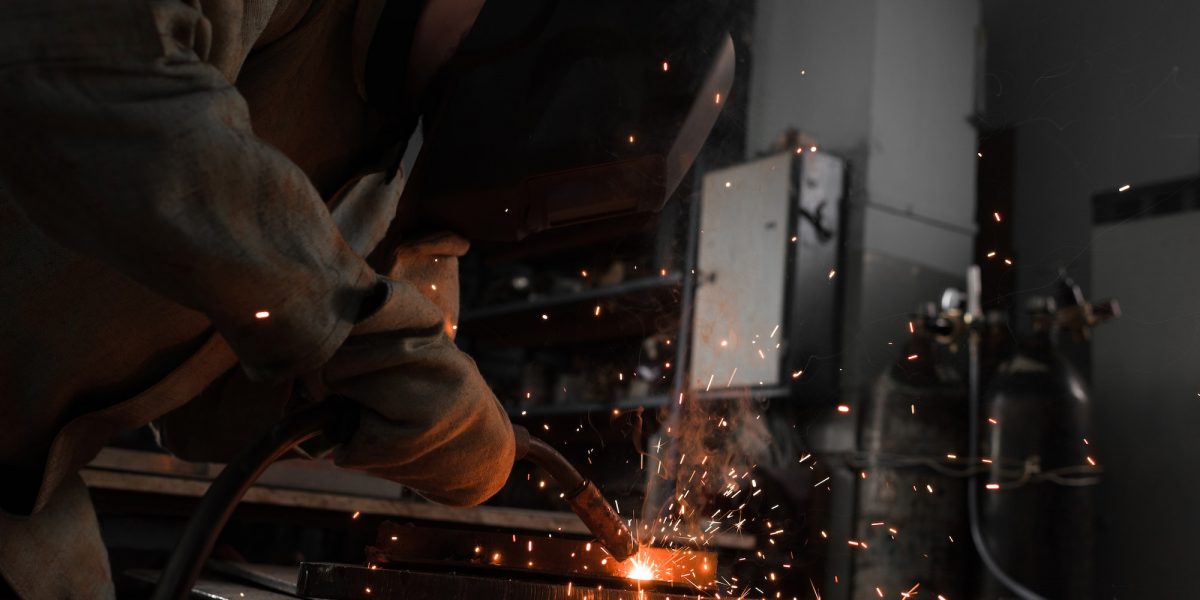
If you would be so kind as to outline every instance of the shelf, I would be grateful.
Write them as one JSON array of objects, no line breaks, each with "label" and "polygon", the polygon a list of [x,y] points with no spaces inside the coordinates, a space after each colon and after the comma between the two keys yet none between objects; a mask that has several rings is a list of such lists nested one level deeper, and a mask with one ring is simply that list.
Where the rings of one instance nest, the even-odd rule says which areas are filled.
[{"label": "shelf", "polygon": [[544,311],[571,304],[636,294],[644,291],[678,287],[682,281],[682,276],[678,272],[664,276],[635,279],[617,284],[599,287],[574,294],[514,302],[464,311],[459,324],[501,316],[518,314],[524,312],[535,312]]},{"label": "shelf", "polygon": [[569,403],[533,406],[524,408],[516,407],[506,407],[506,410],[512,418],[572,415],[593,412],[607,412],[615,409],[622,410],[641,408],[658,408],[666,405],[668,400],[667,395],[655,395],[641,398],[631,398],[612,404],[573,404]]},{"label": "shelf", "polygon": [[[676,330],[683,277],[676,273],[664,276],[639,279],[568,295],[465,310],[459,322],[459,335],[475,348],[548,345],[644,336]],[[663,319],[671,315],[674,327],[665,327]]]}]

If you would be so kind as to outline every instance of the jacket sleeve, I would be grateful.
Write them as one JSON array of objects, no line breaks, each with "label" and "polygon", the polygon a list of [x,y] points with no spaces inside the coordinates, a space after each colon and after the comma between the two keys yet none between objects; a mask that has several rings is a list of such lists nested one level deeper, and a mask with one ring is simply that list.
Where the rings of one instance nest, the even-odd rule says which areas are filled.
[{"label": "jacket sleeve", "polygon": [[274,380],[322,365],[349,333],[365,294],[375,282],[374,273],[342,239],[319,195],[299,167],[254,135],[244,99],[220,72],[205,61],[210,27],[199,11],[181,2],[109,2],[91,0],[76,10],[41,9],[38,3],[21,2],[30,13],[20,24],[21,43],[0,44],[0,201],[14,201],[46,235],[70,249],[102,260],[136,281],[177,302],[205,313],[233,348],[252,379]]},{"label": "jacket sleeve", "polygon": [[515,454],[515,442],[509,417],[482,377],[473,361],[456,347],[452,339],[457,312],[457,255],[466,249],[465,241],[449,236],[410,246],[397,253],[397,267],[382,279],[389,293],[380,310],[356,326],[350,337],[321,372],[319,397],[334,394],[354,400],[362,407],[359,428],[348,442],[334,450],[334,460],[339,466],[364,470],[409,486],[432,500],[453,505],[474,505],[486,500],[503,486],[510,474]]}]

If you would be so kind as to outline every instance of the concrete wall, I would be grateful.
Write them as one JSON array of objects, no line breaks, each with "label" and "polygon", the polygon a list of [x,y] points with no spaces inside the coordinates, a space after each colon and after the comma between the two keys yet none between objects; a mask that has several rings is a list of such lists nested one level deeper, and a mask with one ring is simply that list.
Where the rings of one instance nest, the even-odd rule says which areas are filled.
[{"label": "concrete wall", "polygon": [[[854,403],[868,385],[895,356],[896,348],[888,343],[906,336],[909,313],[922,301],[935,300],[945,286],[960,285],[973,248],[975,135],[968,122],[974,107],[976,36],[980,10],[978,0],[759,0],[757,5],[747,146],[751,154],[767,149],[783,130],[793,126],[816,138],[821,149],[848,158],[851,176],[844,233],[845,259],[840,274],[845,291],[843,330],[843,401]],[[822,592],[824,598],[875,597],[873,588],[849,589],[849,545],[834,543],[829,546],[830,570]],[[831,540],[849,539],[856,478],[848,471],[833,480]],[[855,447],[853,419],[840,419],[840,427],[812,428],[809,440],[818,451],[839,452]]]},{"label": "concrete wall", "polygon": [[988,120],[991,125],[1016,127],[1016,193],[1013,218],[1018,291],[1039,291],[1053,281],[1057,267],[1066,266],[1090,295],[1119,297],[1124,303],[1125,317],[1098,330],[1092,349],[1096,452],[1107,469],[1100,492],[1103,523],[1098,560],[1099,590],[1105,598],[1194,597],[1187,574],[1192,565],[1191,543],[1200,536],[1200,520],[1193,511],[1200,502],[1200,485],[1190,475],[1200,455],[1191,442],[1199,406],[1200,318],[1195,308],[1200,258],[1200,221],[1194,213],[1092,229],[1089,200],[1096,192],[1197,174],[1200,164],[1200,37],[1194,32],[1200,20],[1200,3],[1187,0],[984,0],[984,19],[988,42]]},{"label": "concrete wall", "polygon": [[[751,152],[767,148],[786,127],[796,127],[816,138],[822,150],[848,157],[852,175],[846,239],[847,261],[842,274],[847,291],[844,381],[849,392],[859,391],[892,357],[889,342],[902,332],[909,314],[918,302],[936,298],[943,286],[959,283],[970,258],[974,228],[975,133],[968,121],[973,111],[977,24],[981,8],[975,0],[857,0],[842,2],[811,0],[760,0],[757,10],[748,138]],[[869,275],[867,264],[888,265],[889,274],[906,273],[904,278]]]}]

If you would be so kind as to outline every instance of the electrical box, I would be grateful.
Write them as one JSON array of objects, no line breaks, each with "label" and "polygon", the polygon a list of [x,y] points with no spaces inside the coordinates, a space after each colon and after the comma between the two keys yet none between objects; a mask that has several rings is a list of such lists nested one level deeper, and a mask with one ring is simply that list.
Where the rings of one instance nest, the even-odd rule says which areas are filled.
[{"label": "electrical box", "polygon": [[750,388],[790,388],[816,378],[832,391],[837,382],[838,291],[841,283],[837,272],[845,166],[841,158],[806,150],[799,154],[786,152],[725,169],[709,172],[703,179],[689,379],[690,390],[702,392]]}]

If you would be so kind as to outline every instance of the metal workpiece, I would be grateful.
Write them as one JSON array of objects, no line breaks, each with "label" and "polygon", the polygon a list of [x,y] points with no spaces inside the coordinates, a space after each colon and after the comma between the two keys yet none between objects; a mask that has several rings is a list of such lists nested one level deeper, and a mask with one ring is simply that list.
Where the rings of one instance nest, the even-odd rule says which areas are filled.
[{"label": "metal workpiece", "polygon": [[543,441],[530,435],[524,427],[513,425],[517,446],[516,456],[518,460],[523,458],[534,463],[548,472],[564,492],[564,499],[616,561],[623,561],[638,553],[638,544],[625,522],[593,484],[587,480],[559,453]]},{"label": "metal workpiece", "polygon": [[380,526],[375,544],[367,549],[367,565],[378,568],[470,572],[480,575],[573,581],[580,586],[587,585],[629,589],[650,588],[692,593],[713,589],[716,579],[717,557],[713,553],[689,549],[643,548],[632,560],[618,562],[600,545],[587,540],[560,536],[450,529],[408,525],[386,522]]},{"label": "metal workpiece", "polygon": [[644,589],[638,590],[616,587],[587,585],[571,581],[561,582],[532,581],[507,578],[484,577],[450,572],[436,573],[320,563],[302,563],[296,592],[303,597],[342,600],[372,598],[387,598],[393,600],[444,600],[454,598],[501,598],[509,600],[676,600],[708,597],[694,593],[664,592]]}]

